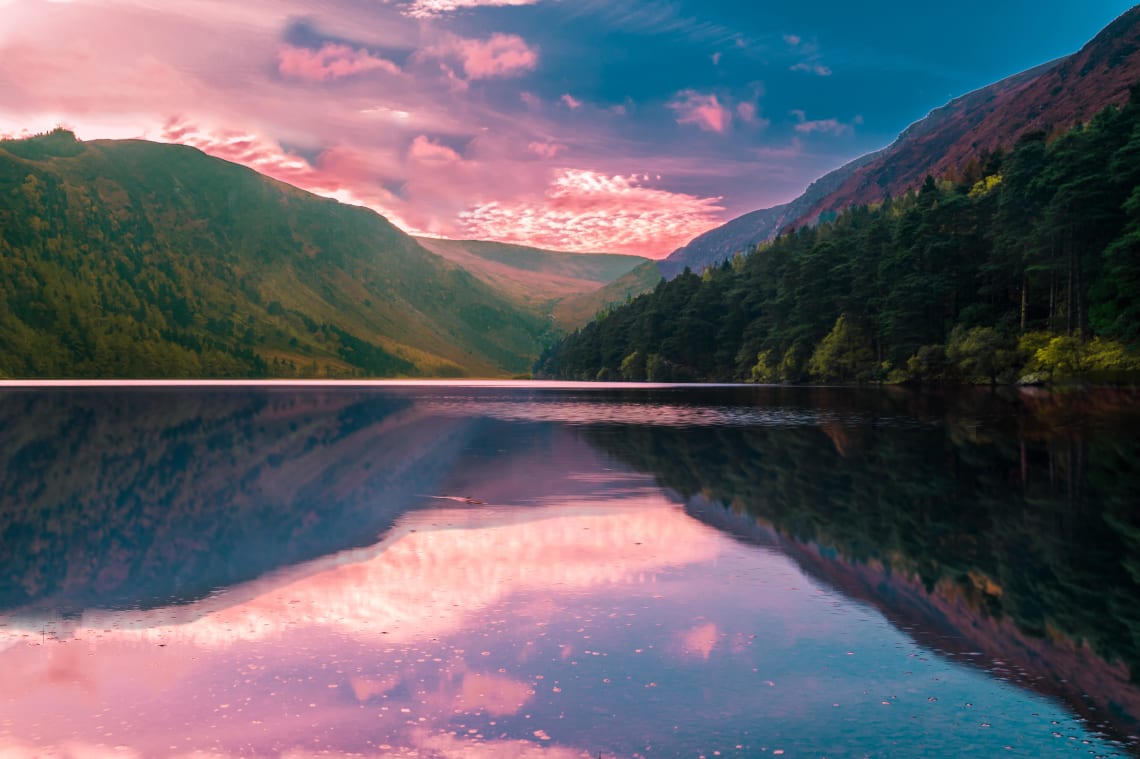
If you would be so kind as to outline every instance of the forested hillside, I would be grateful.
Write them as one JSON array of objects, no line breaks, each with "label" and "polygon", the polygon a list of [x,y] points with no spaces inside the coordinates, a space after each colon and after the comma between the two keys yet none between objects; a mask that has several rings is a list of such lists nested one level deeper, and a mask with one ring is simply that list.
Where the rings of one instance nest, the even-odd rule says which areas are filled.
[{"label": "forested hillside", "polygon": [[812,381],[841,382],[888,380],[1013,381],[1029,373],[1042,380],[1089,374],[1111,379],[1140,368],[1134,351],[1140,344],[1140,86],[1135,86],[1128,105],[1104,109],[1088,124],[1054,136],[1039,131],[1024,135],[1012,149],[976,157],[952,181],[928,177],[921,190],[871,206],[853,207],[828,224],[797,230],[700,276],[689,272],[608,313],[551,349],[539,362],[539,375],[576,379]]},{"label": "forested hillside", "polygon": [[858,158],[813,182],[799,197],[783,205],[743,215],[696,238],[660,263],[667,278],[680,274],[686,265],[699,271],[774,238],[783,231],[833,218],[835,213],[859,204],[877,203],[889,195],[899,196],[921,185],[926,175],[958,177],[980,153],[1010,148],[1023,133],[1039,130],[1052,134],[1089,120],[1107,105],[1123,105],[1129,98],[1129,86],[1140,77],[1140,7],[1135,7],[1119,16],[1076,53],[1019,73],[954,99],[911,125],[888,146]]},{"label": "forested hillside", "polygon": [[85,377],[500,376],[527,370],[549,328],[548,320],[512,304],[462,268],[435,255],[370,210],[320,198],[187,147],[134,141],[77,141],[71,133],[59,130],[33,139],[0,141],[0,377]]}]

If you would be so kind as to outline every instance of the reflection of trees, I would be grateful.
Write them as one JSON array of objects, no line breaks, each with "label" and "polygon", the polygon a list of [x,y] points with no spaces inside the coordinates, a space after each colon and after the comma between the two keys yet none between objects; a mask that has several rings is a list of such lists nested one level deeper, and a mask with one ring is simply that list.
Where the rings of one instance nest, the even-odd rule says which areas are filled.
[{"label": "reflection of trees", "polygon": [[[1140,558],[1140,443],[1121,416],[1131,396],[1100,406],[1079,395],[1066,403],[976,392],[948,398],[894,393],[862,397],[863,416],[849,413],[856,393],[804,390],[796,402],[813,404],[825,420],[821,426],[688,428],[615,427],[590,430],[590,439],[617,458],[648,472],[686,497],[699,493],[768,522],[786,536],[832,548],[848,560],[881,562],[892,570],[919,577],[928,589],[961,594],[979,614],[1011,618],[1023,632],[1087,642],[1102,658],[1124,662],[1136,678],[1140,673]],[[796,395],[761,396],[761,402],[789,404]]]},{"label": "reflection of trees", "polygon": [[408,410],[409,402],[395,397],[341,392],[177,391],[14,392],[0,396],[0,582],[0,609],[46,600],[74,611],[90,606],[125,607],[200,597],[219,587],[248,579],[274,568],[355,545],[369,544],[442,469],[439,459],[454,437],[456,423],[422,419]]}]

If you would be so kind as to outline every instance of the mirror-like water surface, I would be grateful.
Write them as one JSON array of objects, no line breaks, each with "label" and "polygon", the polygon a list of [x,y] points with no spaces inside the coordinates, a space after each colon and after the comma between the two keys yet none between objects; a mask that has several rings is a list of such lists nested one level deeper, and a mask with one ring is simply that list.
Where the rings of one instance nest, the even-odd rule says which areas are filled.
[{"label": "mirror-like water surface", "polygon": [[489,388],[13,390],[0,394],[0,739],[3,756],[789,757],[1126,755],[1134,751],[1140,693],[1131,676],[1140,664],[1140,444],[1136,396],[1118,393],[1054,396],[769,388],[541,389]]}]

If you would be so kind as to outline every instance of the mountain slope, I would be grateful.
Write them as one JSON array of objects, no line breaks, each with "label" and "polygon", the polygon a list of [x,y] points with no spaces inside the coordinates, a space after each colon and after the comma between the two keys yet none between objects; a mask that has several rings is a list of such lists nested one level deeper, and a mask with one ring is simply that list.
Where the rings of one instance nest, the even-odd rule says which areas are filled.
[{"label": "mountain slope", "polygon": [[874,160],[880,153],[875,152],[856,159],[814,181],[802,195],[789,203],[745,214],[697,237],[659,263],[663,275],[671,279],[688,267],[696,271],[733,257],[737,252],[746,252],[760,243],[773,239],[788,225],[838,188],[858,169]]},{"label": "mountain slope", "polygon": [[656,381],[861,382],[869,381],[1010,382],[1033,375],[1038,382],[1068,377],[1106,382],[1131,382],[1140,366],[1140,96],[1139,85],[1125,108],[1106,107],[1088,123],[1047,142],[1040,132],[1021,140],[1007,156],[992,159],[986,182],[962,175],[957,181],[928,179],[920,190],[874,207],[855,206],[826,223],[785,235],[731,265],[682,274],[597,319],[544,353],[535,374],[562,379],[623,379]]},{"label": "mountain slope", "polygon": [[950,176],[966,170],[971,162],[997,149],[1010,150],[1022,134],[1038,130],[1059,132],[1088,119],[1108,104],[1123,105],[1129,98],[1129,86],[1140,79],[1140,5],[1123,14],[1075,54],[1016,75],[956,99],[907,128],[890,146],[852,162],[816,181],[801,197],[786,205],[744,215],[693,240],[661,262],[664,273],[672,278],[687,265],[697,271],[770,239],[786,229],[807,225],[853,205],[880,201],[889,193],[896,196],[918,187],[927,175]]},{"label": "mountain slope", "polygon": [[472,274],[430,252],[374,212],[320,198],[187,147],[134,141],[77,142],[70,133],[58,130],[50,135],[0,144],[0,376],[30,377],[247,376],[499,376],[528,369],[547,325],[534,314],[516,308]]},{"label": "mountain slope", "polygon": [[557,303],[553,312],[554,323],[560,330],[569,331],[585,325],[601,311],[616,304],[621,304],[631,298],[653,289],[662,278],[661,262],[649,260],[645,262],[601,288],[584,294],[565,298]]},{"label": "mountain slope", "polygon": [[564,299],[585,296],[622,277],[649,260],[641,257],[613,254],[573,253],[551,251],[524,246],[494,242],[424,238],[415,238],[423,247],[460,266],[477,278],[512,300],[520,307],[534,310],[545,318],[549,318],[553,309]]}]

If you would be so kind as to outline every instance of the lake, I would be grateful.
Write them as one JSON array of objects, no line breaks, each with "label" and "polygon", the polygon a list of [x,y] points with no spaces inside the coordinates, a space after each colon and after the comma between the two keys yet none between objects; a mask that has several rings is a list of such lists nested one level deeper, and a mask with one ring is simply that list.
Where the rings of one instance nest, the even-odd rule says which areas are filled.
[{"label": "lake", "polygon": [[798,388],[426,383],[400,386],[48,388],[0,389],[0,757],[649,757],[1136,756],[1140,724],[1140,462],[1140,394],[1120,391],[1073,393]]}]

